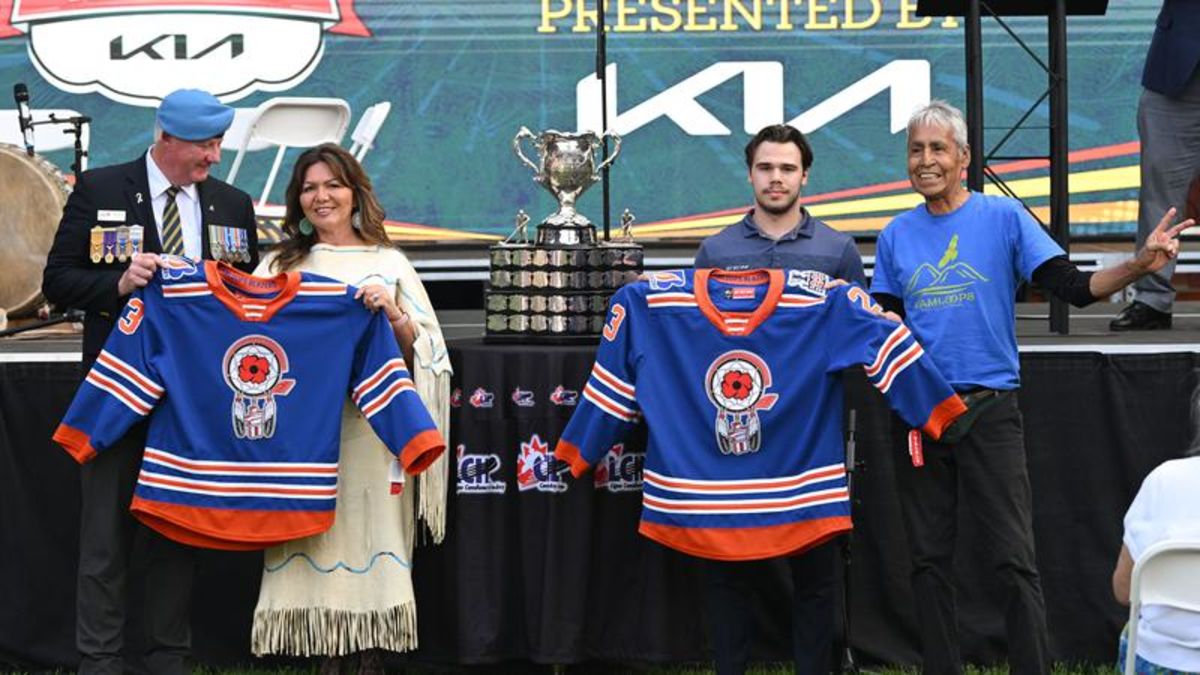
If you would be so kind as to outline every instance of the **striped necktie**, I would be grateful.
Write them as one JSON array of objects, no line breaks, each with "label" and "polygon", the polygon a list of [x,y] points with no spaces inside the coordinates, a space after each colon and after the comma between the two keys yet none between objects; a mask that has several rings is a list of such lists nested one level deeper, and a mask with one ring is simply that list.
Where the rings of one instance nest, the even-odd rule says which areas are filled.
[{"label": "striped necktie", "polygon": [[166,200],[162,217],[162,225],[160,229],[163,253],[182,256],[184,251],[181,222],[176,197],[180,191],[179,187],[171,186],[166,189]]}]

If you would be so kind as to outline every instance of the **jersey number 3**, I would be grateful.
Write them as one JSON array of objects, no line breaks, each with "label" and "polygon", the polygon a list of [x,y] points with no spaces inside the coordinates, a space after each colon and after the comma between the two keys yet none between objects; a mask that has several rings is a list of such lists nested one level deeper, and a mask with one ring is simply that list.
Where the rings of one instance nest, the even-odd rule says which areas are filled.
[{"label": "jersey number 3", "polygon": [[604,338],[611,342],[616,339],[617,334],[626,314],[624,307],[619,304],[614,304],[611,309],[612,316],[603,329],[603,334]]},{"label": "jersey number 3", "polygon": [[126,314],[118,321],[118,327],[121,332],[127,335],[131,335],[135,333],[144,317],[144,302],[139,298],[133,298],[128,302]]}]

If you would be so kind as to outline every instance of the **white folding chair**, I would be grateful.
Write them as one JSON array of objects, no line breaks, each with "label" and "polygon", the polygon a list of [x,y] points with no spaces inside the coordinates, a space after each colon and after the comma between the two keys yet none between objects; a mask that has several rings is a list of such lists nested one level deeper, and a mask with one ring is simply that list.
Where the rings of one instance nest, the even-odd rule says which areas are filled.
[{"label": "white folding chair", "polygon": [[374,145],[374,140],[390,112],[391,102],[383,101],[370,106],[364,111],[351,135],[352,143],[348,151],[361,163],[364,156]]},{"label": "white folding chair", "polygon": [[1200,545],[1200,541],[1162,541],[1148,548],[1134,566],[1131,579],[1129,629],[1124,673],[1134,675],[1137,655],[1138,622],[1143,604],[1158,604],[1200,613]]},{"label": "white folding chair", "polygon": [[256,142],[279,146],[259,200],[260,204],[266,202],[288,147],[309,147],[327,142],[340,143],[346,131],[350,116],[350,109],[346,100],[335,98],[279,97],[266,101],[257,107],[254,116],[248,124],[226,182],[233,184],[246,153]]}]

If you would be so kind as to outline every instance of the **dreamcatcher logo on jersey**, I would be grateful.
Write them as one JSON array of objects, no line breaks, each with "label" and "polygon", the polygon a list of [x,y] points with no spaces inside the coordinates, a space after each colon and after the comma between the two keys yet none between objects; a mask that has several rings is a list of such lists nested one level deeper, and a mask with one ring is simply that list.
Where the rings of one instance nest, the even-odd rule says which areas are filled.
[{"label": "dreamcatcher logo on jersey", "polygon": [[227,349],[223,361],[223,373],[225,381],[234,392],[232,407],[232,424],[236,438],[254,440],[272,438],[277,425],[278,413],[275,397],[287,395],[295,385],[295,380],[283,377],[289,370],[288,357],[282,346],[270,338],[262,335],[250,335],[238,340]]},{"label": "dreamcatcher logo on jersey", "polygon": [[618,492],[641,491],[643,483],[643,468],[646,453],[628,451],[624,443],[618,443],[612,447],[596,465],[594,472],[594,489],[603,489],[614,493]]},{"label": "dreamcatcher logo on jersey", "polygon": [[506,484],[503,480],[497,479],[497,475],[502,465],[499,455],[494,453],[468,453],[464,444],[460,444],[456,446],[457,462],[457,494],[503,494],[506,490]]},{"label": "dreamcatcher logo on jersey", "polygon": [[520,491],[536,490],[542,492],[560,493],[566,491],[568,487],[562,476],[569,468],[568,463],[558,459],[554,456],[549,445],[540,439],[535,433],[528,442],[522,442],[516,465],[518,486]]},{"label": "dreamcatcher logo on jersey", "polygon": [[711,363],[705,377],[706,389],[709,399],[717,409],[715,431],[718,444],[722,454],[740,455],[757,452],[761,446],[762,437],[761,423],[758,414],[758,410],[771,410],[779,395],[766,392],[772,384],[771,372],[766,363],[756,354],[742,350],[733,350],[723,354]]}]

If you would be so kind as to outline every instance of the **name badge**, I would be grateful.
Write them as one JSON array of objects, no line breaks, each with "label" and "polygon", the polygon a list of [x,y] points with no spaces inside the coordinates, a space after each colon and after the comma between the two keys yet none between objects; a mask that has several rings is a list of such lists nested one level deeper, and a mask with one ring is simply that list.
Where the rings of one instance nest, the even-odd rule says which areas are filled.
[{"label": "name badge", "polygon": [[123,210],[97,210],[97,220],[101,222],[110,222],[125,223],[126,219],[126,212]]}]

